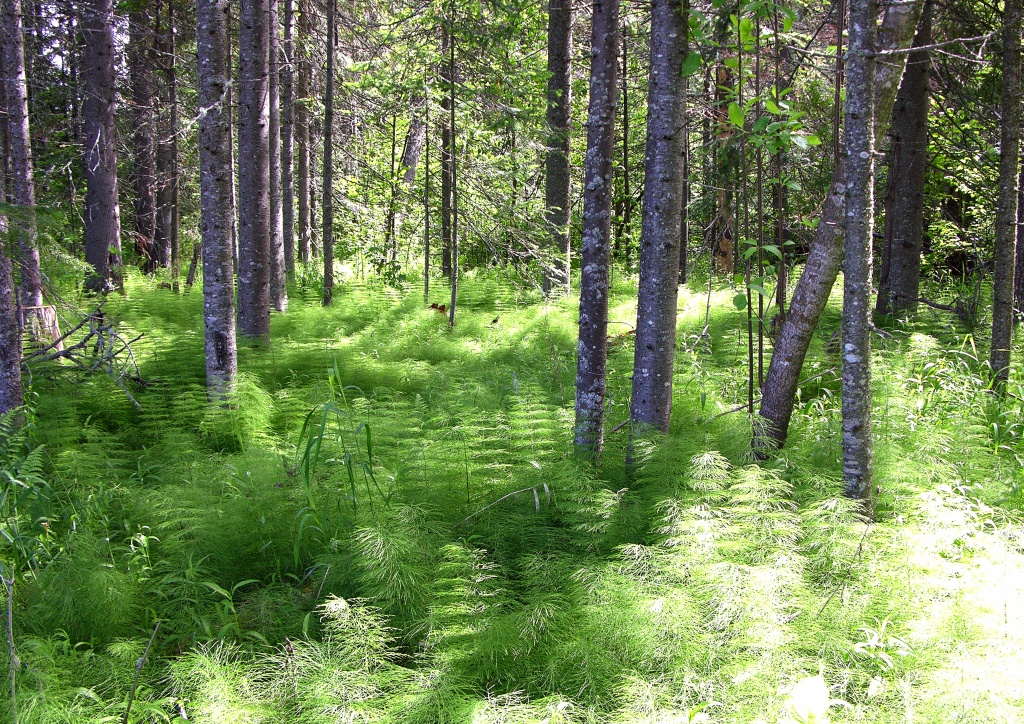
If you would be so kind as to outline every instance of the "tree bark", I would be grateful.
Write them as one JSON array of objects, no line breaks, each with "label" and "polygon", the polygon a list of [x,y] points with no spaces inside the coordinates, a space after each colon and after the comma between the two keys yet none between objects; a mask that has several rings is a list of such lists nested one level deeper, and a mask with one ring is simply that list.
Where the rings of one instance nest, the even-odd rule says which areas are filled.
[{"label": "tree bark", "polygon": [[546,220],[551,236],[551,244],[557,260],[545,273],[545,292],[560,286],[568,292],[570,281],[570,216],[571,212],[570,189],[571,179],[570,166],[571,70],[572,31],[572,0],[550,0],[548,16],[548,45],[547,68],[549,74],[547,88],[547,125],[545,195]]},{"label": "tree bark", "polygon": [[24,404],[21,379],[21,335],[19,329],[12,268],[12,259],[5,242],[8,237],[7,218],[0,215],[0,415]]},{"label": "tree bark", "polygon": [[115,50],[112,0],[82,0],[79,6],[79,25],[85,42],[81,61],[83,136],[86,184],[84,244],[86,261],[92,268],[86,279],[86,288],[95,292],[104,292],[120,285],[120,221],[117,191],[117,170],[115,124]]},{"label": "tree bark", "polygon": [[212,399],[224,399],[231,392],[237,372],[233,282],[233,261],[231,243],[232,211],[231,132],[228,101],[228,80],[230,76],[227,34],[230,0],[197,0],[197,53],[200,115],[199,124],[200,183],[206,375],[208,395]]},{"label": "tree bark", "polygon": [[441,154],[441,196],[442,274],[450,279],[452,275],[452,190],[453,160],[451,151],[452,141],[452,129],[449,121],[450,117],[451,94],[448,92],[454,81],[454,70],[448,61],[451,34],[447,24],[443,24],[442,31],[440,73],[444,93],[441,101],[442,115]]},{"label": "tree bark", "polygon": [[1000,391],[1004,388],[1008,379],[1013,326],[1013,303],[1015,260],[1015,245],[1017,233],[1017,215],[1021,104],[1021,87],[1020,83],[1022,18],[1021,0],[1005,0],[1003,15],[1003,92],[1001,104],[1001,134],[999,176],[999,189],[995,225],[995,241],[992,336],[990,354],[990,364],[993,386]]},{"label": "tree bark", "polygon": [[11,203],[19,208],[17,216],[11,220],[15,230],[20,257],[21,279],[21,305],[28,307],[42,307],[43,299],[38,250],[36,243],[35,199],[28,107],[28,98],[24,48],[24,25],[20,0],[3,0],[2,38],[3,54],[2,62],[7,118],[7,137],[9,148]]},{"label": "tree bark", "polygon": [[872,247],[874,224],[874,85],[877,18],[874,0],[851,0],[850,9],[849,49],[847,53],[844,146],[846,161],[846,189],[844,271],[844,298],[842,324],[842,410],[844,488],[848,496],[865,500],[871,497],[872,467],[871,315]]},{"label": "tree bark", "polygon": [[[786,440],[801,369],[816,325],[828,300],[842,261],[844,229],[842,221],[845,213],[845,164],[841,160],[833,172],[829,193],[825,200],[810,252],[781,327],[762,390],[762,401],[755,427],[754,450],[781,447]],[[878,47],[883,50],[907,49],[912,41],[922,9],[922,0],[895,0],[887,8],[879,33]],[[875,104],[875,138],[886,130],[905,63],[905,54],[895,53],[886,56],[885,61],[876,65],[874,84]]]},{"label": "tree bark", "polygon": [[1017,325],[1024,324],[1024,164],[1022,164],[1020,174],[1018,178],[1018,200],[1014,283],[1014,303]]},{"label": "tree bark", "polygon": [[153,70],[156,64],[152,17],[148,6],[142,6],[130,14],[128,59],[133,101],[133,168],[135,249],[143,263],[143,271],[148,274],[155,270],[156,179],[156,146],[155,103]]},{"label": "tree bark", "polygon": [[614,188],[613,184],[619,32],[619,0],[594,0],[593,7],[589,108],[587,123],[587,151],[585,164],[583,224],[582,229],[579,329],[575,411],[575,447],[583,456],[597,457],[603,447],[604,417],[606,390],[609,271],[611,251],[611,214]]},{"label": "tree bark", "polygon": [[157,181],[155,239],[158,266],[174,269],[177,242],[175,236],[175,187],[176,181],[175,164],[177,152],[176,133],[176,74],[174,64],[175,55],[173,17],[173,0],[166,0],[167,20],[166,26],[162,17],[163,1],[157,0],[155,15],[155,33],[156,51],[163,81],[160,91],[158,138],[156,142],[156,175]]},{"label": "tree bark", "polygon": [[305,44],[311,35],[311,30],[306,6],[300,0],[298,25],[300,42],[295,53],[297,69],[297,101],[295,107],[295,137],[298,208],[298,259],[303,262],[308,262],[310,258],[311,223],[310,202],[310,151],[311,145],[309,121],[308,99],[310,95],[310,64]]},{"label": "tree bark", "polygon": [[286,267],[283,234],[282,199],[280,84],[279,80],[280,57],[278,0],[270,0],[269,25],[269,143],[269,203],[270,255],[270,291],[272,308],[280,312],[285,312],[287,307]]},{"label": "tree bark", "polygon": [[327,41],[327,74],[325,86],[324,144],[323,161],[323,237],[322,242],[324,266],[323,297],[323,306],[329,306],[333,299],[334,278],[333,207],[333,139],[334,69],[336,38],[336,0],[328,0],[327,22],[328,26]]},{"label": "tree bark", "polygon": [[287,278],[294,278],[295,244],[294,166],[294,95],[293,88],[294,66],[294,21],[293,0],[284,0],[283,35],[280,58],[281,159],[282,218],[285,270]]},{"label": "tree bark", "polygon": [[[884,243],[875,313],[882,315],[916,312],[919,294],[923,224],[925,175],[927,164],[928,118],[928,90],[930,55],[929,50],[916,50],[909,55],[907,66],[896,98],[890,130],[891,144],[885,219]],[[921,20],[915,38],[914,47],[931,45],[931,21],[933,1],[926,0]]]},{"label": "tree bark", "polygon": [[631,421],[667,432],[670,424],[675,343],[680,238],[683,188],[682,159],[684,86],[679,77],[684,54],[687,23],[680,0],[652,0],[652,14],[645,175],[640,253],[640,273],[631,408]]},{"label": "tree bark", "polygon": [[269,203],[270,181],[269,142],[269,0],[242,0],[240,12],[239,64],[238,214],[239,218],[238,239],[238,325],[241,333],[269,343],[270,295],[270,220]]}]

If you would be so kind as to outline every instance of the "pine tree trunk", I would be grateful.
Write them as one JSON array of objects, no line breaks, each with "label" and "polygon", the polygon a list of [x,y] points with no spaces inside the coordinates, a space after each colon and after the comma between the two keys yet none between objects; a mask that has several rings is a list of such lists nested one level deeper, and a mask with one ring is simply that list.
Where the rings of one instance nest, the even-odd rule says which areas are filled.
[{"label": "pine tree trunk", "polygon": [[443,25],[442,32],[440,73],[444,94],[441,101],[442,114],[441,167],[442,274],[450,279],[452,275],[452,188],[453,160],[451,152],[452,138],[452,129],[449,122],[451,100],[449,90],[453,83],[454,70],[447,61],[451,36],[447,25]]},{"label": "pine tree trunk", "polygon": [[293,35],[294,23],[293,0],[284,0],[283,39],[281,50],[280,83],[281,125],[281,174],[283,242],[286,277],[294,279],[295,243],[294,164],[294,95],[293,88],[294,66],[294,40]]},{"label": "pine tree trunk", "polygon": [[334,273],[333,212],[333,154],[334,78],[336,35],[336,0],[328,0],[327,27],[327,75],[325,85],[324,143],[323,162],[323,237],[322,242],[324,266],[323,297],[323,306],[329,306],[333,299]]},{"label": "pine tree trunk", "polygon": [[545,197],[546,219],[551,236],[552,249],[556,256],[556,262],[545,272],[545,292],[560,287],[568,291],[570,282],[570,184],[571,180],[570,169],[571,62],[572,40],[572,0],[550,0],[548,16],[548,45],[547,68],[549,74],[547,89],[547,123]]},{"label": "pine tree trunk", "polygon": [[[781,327],[762,389],[762,399],[753,442],[755,450],[782,447],[787,436],[801,370],[813,334],[837,277],[843,254],[845,199],[845,164],[840,160],[833,172],[829,193],[825,200],[810,252]],[[910,46],[921,14],[922,0],[906,0],[889,4],[879,34],[879,47],[884,50],[903,49]],[[896,53],[886,57],[886,62],[877,64],[874,83],[875,104],[874,121],[876,138],[883,134],[888,125],[904,66],[905,54]]]},{"label": "pine tree trunk", "polygon": [[1020,174],[1018,178],[1018,200],[1015,260],[1014,289],[1014,304],[1017,325],[1024,324],[1024,164],[1022,164]]},{"label": "pine tree trunk", "polygon": [[270,12],[268,21],[270,70],[269,81],[269,159],[270,179],[269,202],[270,256],[270,291],[272,308],[280,312],[285,312],[287,307],[286,266],[283,236],[282,195],[280,87],[279,81],[280,57],[278,0],[270,0]]},{"label": "pine tree trunk", "polygon": [[[890,129],[891,143],[883,251],[880,267],[876,312],[881,315],[914,312],[917,308],[919,293],[923,228],[925,176],[927,165],[928,125],[928,92],[930,52],[923,50],[911,52],[895,102]],[[914,43],[915,47],[931,45],[931,20],[933,1],[926,0],[923,13]]]},{"label": "pine tree trunk", "polygon": [[652,14],[645,175],[640,253],[640,273],[631,408],[631,421],[667,432],[670,425],[675,342],[683,179],[682,171],[683,105],[684,86],[679,77],[685,49],[686,22],[680,0],[652,0]]},{"label": "pine tree trunk", "polygon": [[842,325],[842,411],[844,488],[848,496],[865,500],[871,496],[872,469],[871,317],[872,247],[874,224],[874,88],[877,18],[874,0],[851,0],[850,8],[849,49],[847,54],[844,146],[846,162],[846,198],[844,264],[844,297]]},{"label": "pine tree trunk", "polygon": [[231,198],[232,175],[230,163],[232,138],[227,94],[230,75],[227,34],[230,0],[197,0],[197,58],[200,108],[206,111],[199,118],[200,189],[204,308],[206,376],[208,393],[211,399],[224,399],[232,389],[237,371],[231,238],[232,216]]},{"label": "pine tree trunk", "polygon": [[310,62],[305,44],[311,35],[311,30],[306,6],[300,1],[300,13],[298,26],[300,43],[295,52],[297,71],[297,102],[295,106],[295,137],[298,209],[298,259],[304,263],[310,260],[311,222],[310,200],[311,196],[310,181],[311,170],[310,161],[311,140],[310,135],[308,101],[310,94]]},{"label": "pine tree trunk", "polygon": [[155,270],[154,242],[156,219],[156,137],[154,84],[153,71],[156,61],[152,35],[152,18],[148,7],[144,6],[130,14],[128,59],[133,101],[133,167],[135,249],[143,263],[143,271],[148,274]]},{"label": "pine tree trunk", "polygon": [[613,196],[613,160],[615,149],[615,118],[617,87],[619,28],[619,0],[594,0],[593,7],[589,108],[587,123],[587,151],[585,167],[581,256],[580,305],[575,414],[575,443],[577,450],[585,456],[596,456],[603,447],[604,417],[606,389],[609,272],[611,249],[611,216]]},{"label": "pine tree trunk", "polygon": [[115,56],[113,10],[112,0],[82,0],[79,6],[79,24],[84,42],[81,72],[84,163],[86,183],[84,244],[86,261],[93,268],[86,278],[86,287],[93,292],[104,292],[120,285],[120,222],[117,189],[117,170],[115,126]]},{"label": "pine tree trunk", "polygon": [[43,300],[38,251],[36,244],[35,200],[24,48],[24,28],[20,0],[2,0],[2,59],[7,119],[7,137],[9,148],[11,203],[19,208],[17,217],[11,219],[16,235],[21,267],[21,304],[26,307],[42,307]]},{"label": "pine tree trunk", "polygon": [[8,237],[7,219],[0,214],[0,415],[24,404],[21,379],[21,355],[22,351],[12,268],[12,256],[6,245]]},{"label": "pine tree trunk", "polygon": [[[162,78],[159,103],[158,137],[156,143],[156,177],[157,181],[155,239],[157,262],[160,267],[170,268],[173,257],[173,184],[174,148],[172,144],[174,133],[172,122],[171,91],[174,76],[172,42],[173,26],[164,24],[163,11],[164,1],[156,0],[154,33],[157,46],[157,55]],[[169,18],[172,0],[166,0]]]},{"label": "pine tree trunk", "polygon": [[269,142],[269,0],[242,0],[240,12],[239,63],[238,197],[238,257],[238,328],[247,336],[269,343],[270,295],[270,220],[269,203],[270,181]]},{"label": "pine tree trunk", "polygon": [[995,244],[993,294],[993,313],[990,364],[994,387],[1002,391],[1008,379],[1013,326],[1013,303],[1015,260],[1015,245],[1017,233],[1017,215],[1021,104],[1021,86],[1020,82],[1022,19],[1021,0],[1005,0],[1003,15],[1003,86],[1001,106],[1001,133],[999,179],[999,190],[995,223]]}]

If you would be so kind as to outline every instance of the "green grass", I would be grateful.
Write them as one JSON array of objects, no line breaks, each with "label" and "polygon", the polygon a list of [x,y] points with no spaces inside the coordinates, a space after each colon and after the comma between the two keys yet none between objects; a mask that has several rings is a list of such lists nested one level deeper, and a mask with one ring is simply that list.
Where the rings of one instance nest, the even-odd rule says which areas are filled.
[{"label": "green grass", "polygon": [[[576,300],[548,303],[491,273],[464,277],[454,332],[413,287],[401,293],[373,284],[342,284],[330,309],[303,302],[296,288],[289,313],[273,317],[270,350],[241,345],[239,393],[226,408],[204,400],[200,290],[174,294],[137,277],[106,308],[122,330],[146,333],[136,350],[145,387],[135,391],[141,411],[108,379],[53,366],[33,370],[33,414],[27,433],[3,432],[1,468],[36,484],[3,502],[5,519],[25,534],[2,558],[19,566],[14,619],[19,652],[18,701],[22,722],[97,722],[120,718],[137,661],[157,619],[162,623],[132,710],[133,721],[268,722],[790,722],[790,693],[798,681],[823,673],[837,722],[1008,722],[1021,718],[1024,580],[1022,394],[998,405],[984,393],[983,351],[945,319],[927,312],[878,341],[876,375],[877,522],[870,527],[841,496],[838,362],[821,349],[839,321],[831,307],[815,340],[804,376],[826,373],[803,387],[786,450],[761,465],[748,459],[750,424],[742,412],[707,420],[745,399],[745,315],[731,307],[729,290],[718,291],[704,338],[704,292],[683,290],[672,433],[636,441],[636,470],[625,470],[626,429],[610,434],[601,469],[580,467],[571,454]],[[627,417],[635,291],[626,280],[612,295],[609,429]],[[428,301],[448,301],[440,285]]]}]

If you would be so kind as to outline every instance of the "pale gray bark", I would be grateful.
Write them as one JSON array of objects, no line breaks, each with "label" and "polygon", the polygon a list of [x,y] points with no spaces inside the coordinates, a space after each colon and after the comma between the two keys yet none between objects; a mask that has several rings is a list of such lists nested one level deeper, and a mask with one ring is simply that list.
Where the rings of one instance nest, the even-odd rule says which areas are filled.
[{"label": "pale gray bark", "polygon": [[872,243],[874,226],[874,86],[877,19],[874,0],[850,0],[849,46],[845,71],[846,83],[844,146],[846,161],[846,189],[844,267],[844,296],[842,326],[842,433],[844,489],[848,496],[863,499],[870,498],[872,481],[871,296]]},{"label": "pale gray bark", "polygon": [[557,260],[545,274],[545,292],[560,287],[568,292],[570,280],[570,218],[571,208],[570,193],[571,179],[570,162],[571,76],[572,27],[572,0],[550,0],[548,15],[548,45],[547,68],[549,74],[547,88],[547,122],[545,196],[546,219],[551,235],[553,251],[557,253]]},{"label": "pale gray bark", "polygon": [[0,415],[23,404],[21,377],[21,336],[19,330],[12,267],[12,259],[5,242],[8,230],[6,217],[0,215]]},{"label": "pale gray bark", "polygon": [[24,307],[42,307],[43,299],[38,250],[36,243],[35,199],[28,108],[28,100],[24,48],[24,25],[20,0],[3,0],[2,5],[2,67],[5,84],[5,93],[10,170],[11,204],[19,207],[17,217],[11,220],[16,234],[20,258],[21,279],[20,284],[21,302]]},{"label": "pale gray bark", "polygon": [[86,261],[93,268],[86,278],[86,287],[93,291],[107,291],[120,284],[120,221],[117,191],[117,170],[115,124],[115,56],[113,10],[113,0],[82,0],[78,7],[80,28],[85,42],[81,60],[83,139],[86,183],[84,246]]},{"label": "pale gray bark", "polygon": [[200,113],[199,124],[200,185],[206,376],[208,393],[211,399],[223,399],[231,392],[237,372],[233,278],[233,260],[231,243],[232,211],[231,132],[228,99],[229,58],[227,36],[230,0],[197,0],[197,63]]},{"label": "pale gray bark", "polygon": [[441,83],[444,93],[441,101],[442,115],[441,154],[441,217],[442,255],[442,274],[450,279],[452,275],[452,191],[453,159],[451,150],[452,144],[452,129],[449,122],[450,116],[451,95],[450,90],[454,82],[454,70],[448,62],[451,37],[447,24],[442,26],[440,73]]},{"label": "pale gray bark", "polygon": [[[885,218],[884,245],[880,268],[876,312],[880,314],[897,314],[916,311],[919,294],[923,229],[925,174],[927,166],[929,50],[916,50],[910,54],[893,110],[890,130],[891,144]],[[914,47],[931,45],[931,19],[933,2],[927,0],[915,38]]]},{"label": "pale gray bark", "polygon": [[294,54],[297,68],[297,79],[294,138],[296,161],[298,209],[298,259],[308,263],[310,256],[310,246],[312,225],[310,207],[311,190],[310,185],[310,153],[311,143],[309,123],[310,117],[307,104],[310,93],[310,64],[305,44],[310,36],[311,32],[307,9],[301,0],[298,26],[300,42]]},{"label": "pale gray bark", "polygon": [[156,148],[155,103],[153,70],[156,64],[151,13],[147,5],[130,13],[128,57],[133,103],[132,115],[133,125],[133,168],[135,249],[143,261],[143,268],[146,273],[151,273],[155,270],[154,243],[156,219]]},{"label": "pale gray bark", "polygon": [[[782,447],[787,436],[801,370],[814,330],[828,300],[838,273],[843,253],[845,198],[845,168],[841,158],[833,172],[829,193],[825,200],[810,252],[778,336],[763,387],[759,418],[755,420],[754,449]],[[922,9],[922,0],[895,0],[888,5],[879,33],[878,45],[882,50],[905,49],[911,45]],[[876,65],[874,85],[875,101],[875,138],[886,131],[905,63],[905,53],[886,55],[885,61]]]},{"label": "pale gray bark", "polygon": [[640,253],[640,272],[631,407],[631,421],[668,432],[671,417],[678,283],[679,253],[683,189],[682,147],[683,135],[684,85],[679,76],[685,52],[686,23],[679,0],[653,0],[652,9],[645,176]]},{"label": "pale gray bark", "polygon": [[242,0],[240,12],[239,63],[238,200],[238,328],[244,335],[268,342],[270,333],[270,221],[269,202],[270,180],[269,143],[269,0]]},{"label": "pale gray bark", "polygon": [[282,202],[280,100],[279,85],[280,53],[278,11],[278,0],[270,0],[269,25],[269,128],[269,216],[270,242],[270,292],[272,308],[280,312],[286,312],[287,306],[286,267],[283,235]]},{"label": "pale gray bark", "polygon": [[294,91],[293,87],[294,69],[294,21],[293,0],[284,0],[283,27],[283,40],[281,48],[280,85],[281,131],[281,175],[283,243],[286,277],[294,278],[295,244],[294,168]]},{"label": "pale gray bark", "polygon": [[334,78],[336,35],[336,0],[328,0],[327,22],[328,26],[327,41],[327,76],[325,84],[325,97],[323,171],[323,257],[324,261],[323,306],[329,306],[333,300],[334,274],[333,211],[333,154]]},{"label": "pale gray bark", "polygon": [[994,387],[1002,390],[1008,379],[1013,326],[1013,303],[1017,217],[1019,157],[1021,113],[1021,87],[1020,82],[1022,19],[1021,0],[1005,0],[1003,15],[1003,46],[1002,53],[1003,87],[1001,105],[1001,134],[999,176],[999,188],[995,224],[995,248],[993,290],[993,313],[990,364]]},{"label": "pale gray bark", "polygon": [[619,0],[595,0],[593,4],[589,106],[587,122],[587,151],[585,164],[581,261],[580,303],[575,412],[575,446],[583,455],[595,455],[601,451],[603,444],[606,388],[609,274],[611,246],[611,214],[613,198],[613,158],[614,154],[619,32]]}]

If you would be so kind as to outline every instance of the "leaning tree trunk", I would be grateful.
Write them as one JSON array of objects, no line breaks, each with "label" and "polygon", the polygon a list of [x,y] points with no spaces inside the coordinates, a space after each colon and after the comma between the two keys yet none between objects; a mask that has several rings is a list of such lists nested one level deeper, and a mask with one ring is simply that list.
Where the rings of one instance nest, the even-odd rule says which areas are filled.
[{"label": "leaning tree trunk", "polygon": [[547,88],[547,124],[545,197],[546,219],[551,238],[552,250],[557,260],[545,273],[545,292],[559,286],[568,291],[570,282],[570,150],[572,16],[572,0],[550,0],[548,18],[548,45],[547,68],[549,74]]},{"label": "leaning tree trunk", "polygon": [[24,49],[24,26],[20,0],[3,0],[2,7],[3,58],[2,62],[7,119],[7,137],[10,168],[11,204],[19,207],[17,216],[11,219],[16,235],[20,257],[21,279],[21,304],[25,307],[36,307],[35,313],[41,313],[43,299],[38,250],[36,243],[35,201],[28,109],[28,99]]},{"label": "leaning tree trunk", "polygon": [[[888,187],[886,197],[884,244],[880,268],[876,312],[881,315],[914,312],[918,305],[923,229],[925,174],[927,165],[929,50],[916,50],[911,53],[894,106],[890,131],[891,142]],[[927,0],[914,43],[915,48],[931,45],[931,20],[933,1]]]},{"label": "leaning tree trunk", "polygon": [[294,144],[293,140],[294,122],[294,95],[293,88],[294,66],[294,40],[293,35],[294,23],[293,0],[284,0],[283,39],[281,48],[279,76],[280,80],[281,156],[282,225],[283,235],[284,265],[287,278],[294,278],[295,247],[294,180]]},{"label": "leaning tree trunk", "polygon": [[585,456],[595,457],[602,450],[606,388],[609,273],[611,247],[611,215],[614,190],[613,179],[619,31],[619,0],[595,0],[593,8],[589,107],[587,123],[587,151],[585,167],[581,263],[578,357],[577,361],[575,443],[577,450]]},{"label": "leaning tree trunk", "polygon": [[1018,182],[1019,161],[1021,88],[1020,83],[1022,20],[1021,0],[1005,0],[1003,16],[1003,94],[1001,104],[1001,135],[998,198],[995,225],[995,248],[993,290],[993,313],[990,364],[994,387],[1002,391],[1008,379],[1013,325],[1013,303]]},{"label": "leaning tree trunk", "polygon": [[242,0],[240,10],[239,65],[238,196],[238,325],[241,332],[250,337],[269,342],[270,328],[270,227],[269,204],[270,181],[269,144],[269,30],[267,20],[270,9],[268,0]]},{"label": "leaning tree trunk", "polygon": [[211,399],[224,399],[232,390],[237,370],[233,285],[233,259],[231,242],[232,212],[231,128],[227,97],[230,62],[227,38],[230,0],[197,0],[197,54],[200,114],[199,131],[201,227],[202,245],[206,376],[208,393]]},{"label": "leaning tree trunk", "polygon": [[82,95],[83,141],[86,184],[84,244],[86,261],[92,268],[86,279],[86,287],[93,292],[107,291],[120,284],[120,222],[117,189],[117,173],[115,113],[115,56],[113,10],[113,0],[82,0],[79,6],[79,23],[84,42],[82,58]]},{"label": "leaning tree trunk", "polygon": [[280,60],[279,26],[278,19],[278,0],[270,0],[269,29],[269,61],[270,65],[269,86],[269,173],[270,177],[269,192],[270,264],[270,291],[272,308],[283,313],[287,308],[286,268],[283,236],[282,209],[281,158],[279,71],[281,65]]},{"label": "leaning tree trunk", "polygon": [[679,77],[685,51],[687,23],[679,0],[652,0],[652,15],[645,176],[640,253],[640,273],[631,408],[631,421],[668,432],[671,414],[678,286],[679,253],[683,189],[682,144],[684,84]]},{"label": "leaning tree trunk", "polygon": [[846,67],[846,92],[844,142],[846,162],[846,197],[842,334],[842,411],[844,488],[847,495],[860,499],[870,499],[872,475],[871,318],[872,246],[874,223],[874,80],[877,27],[875,0],[851,0],[849,46]]},{"label": "leaning tree trunk", "polygon": [[336,0],[328,0],[327,25],[327,75],[325,85],[325,95],[323,171],[323,252],[324,268],[323,291],[323,306],[329,306],[333,300],[334,284],[333,205],[333,137],[334,78],[336,35]]},{"label": "leaning tree trunk", "polygon": [[133,168],[135,249],[143,264],[143,270],[148,274],[155,271],[154,241],[156,218],[156,183],[155,104],[153,71],[156,61],[152,35],[152,18],[148,7],[144,6],[130,13],[128,60],[133,102]]},{"label": "leaning tree trunk", "polygon": [[[845,199],[845,168],[841,158],[833,172],[829,193],[825,200],[812,246],[780,330],[762,390],[762,399],[753,442],[755,450],[781,447],[786,440],[802,366],[815,328],[827,302],[838,273],[843,254]],[[879,47],[883,50],[898,50],[908,48],[912,41],[922,9],[922,0],[895,0],[887,8],[879,33]],[[905,54],[895,52],[876,65],[874,84],[875,103],[874,134],[877,138],[886,130],[904,67]]]}]

